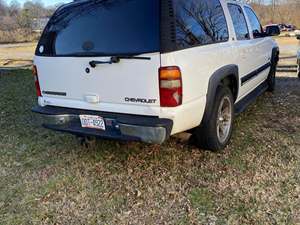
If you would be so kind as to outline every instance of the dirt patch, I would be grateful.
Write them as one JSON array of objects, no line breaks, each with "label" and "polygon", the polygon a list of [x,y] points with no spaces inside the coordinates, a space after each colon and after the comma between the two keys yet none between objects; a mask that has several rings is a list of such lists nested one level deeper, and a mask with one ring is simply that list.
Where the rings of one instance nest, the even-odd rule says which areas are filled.
[{"label": "dirt patch", "polygon": [[9,45],[0,45],[0,59],[5,60],[32,60],[34,53],[36,45],[36,43],[30,43],[28,44],[24,44],[24,46],[20,45],[22,44],[16,45],[11,46]]},{"label": "dirt patch", "polygon": [[279,45],[299,45],[299,40],[295,37],[277,37],[273,38],[278,42]]},{"label": "dirt patch", "polygon": [[[298,40],[294,37],[276,37],[278,38],[274,38],[278,44],[279,45],[281,57],[294,56],[296,56],[297,52],[300,48],[300,41]],[[295,57],[294,59],[287,59],[283,61],[297,62],[296,61]]]},{"label": "dirt patch", "polygon": [[32,64],[32,61],[36,45],[36,43],[24,43],[20,44],[10,44],[0,45],[0,67],[17,67],[24,66]]}]

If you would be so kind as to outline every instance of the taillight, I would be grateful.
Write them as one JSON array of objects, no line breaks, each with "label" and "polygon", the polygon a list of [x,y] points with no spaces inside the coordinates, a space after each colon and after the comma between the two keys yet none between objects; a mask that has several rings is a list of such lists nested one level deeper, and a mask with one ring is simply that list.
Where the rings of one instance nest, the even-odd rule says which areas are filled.
[{"label": "taillight", "polygon": [[160,103],[161,107],[174,107],[178,106],[182,104],[182,97],[183,93],[182,86],[182,81],[180,68],[176,66],[172,66],[170,67],[161,67],[159,70],[160,93]]},{"label": "taillight", "polygon": [[32,75],[33,73],[35,83],[36,91],[38,97],[42,97],[40,86],[38,76],[37,67],[34,65],[33,64],[32,71]]}]

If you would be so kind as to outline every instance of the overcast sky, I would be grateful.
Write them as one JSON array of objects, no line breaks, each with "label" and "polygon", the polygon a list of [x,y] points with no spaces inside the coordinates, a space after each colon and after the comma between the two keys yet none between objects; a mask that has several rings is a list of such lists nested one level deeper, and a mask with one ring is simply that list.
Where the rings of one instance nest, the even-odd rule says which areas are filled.
[{"label": "overcast sky", "polygon": [[[54,5],[58,3],[63,3],[70,2],[73,0],[39,0],[42,2],[47,6],[52,5]],[[22,4],[27,1],[25,0],[17,0]],[[4,0],[8,3],[9,3],[12,1],[10,0]]]}]

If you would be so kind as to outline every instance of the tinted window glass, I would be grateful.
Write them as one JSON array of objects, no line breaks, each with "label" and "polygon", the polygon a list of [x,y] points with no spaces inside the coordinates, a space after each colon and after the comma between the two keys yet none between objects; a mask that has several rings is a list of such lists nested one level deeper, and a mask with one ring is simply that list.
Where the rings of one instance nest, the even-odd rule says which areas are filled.
[{"label": "tinted window glass", "polygon": [[108,0],[104,1],[82,1],[73,3],[57,11],[51,19],[44,32],[39,45],[43,45],[44,49],[43,53],[37,52],[38,54],[43,55],[75,56],[87,56],[92,55],[107,56],[123,54],[138,54],[159,51],[160,44],[159,25],[160,5],[158,0]]},{"label": "tinted window glass", "polygon": [[177,48],[181,49],[199,45],[203,45],[221,42],[228,40],[228,32],[227,25],[223,10],[219,0],[174,0],[176,17],[176,40]]},{"label": "tinted window glass", "polygon": [[233,4],[229,4],[228,7],[233,23],[236,35],[238,40],[245,40],[250,38],[246,20],[243,12],[241,7],[237,5]]},{"label": "tinted window glass", "polygon": [[263,32],[262,27],[256,15],[252,9],[248,7],[245,7],[246,15],[247,13],[248,19],[249,19],[253,34],[254,38],[257,38],[264,37],[264,36]]}]

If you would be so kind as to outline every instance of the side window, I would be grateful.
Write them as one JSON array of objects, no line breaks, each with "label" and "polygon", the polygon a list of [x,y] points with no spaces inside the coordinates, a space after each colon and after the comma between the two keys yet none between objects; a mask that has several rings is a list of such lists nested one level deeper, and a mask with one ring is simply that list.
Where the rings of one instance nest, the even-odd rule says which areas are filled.
[{"label": "side window", "polygon": [[239,40],[245,40],[250,39],[250,37],[248,29],[247,24],[242,8],[238,5],[232,4],[228,4],[228,8],[233,22],[233,24],[238,41]]},{"label": "side window", "polygon": [[182,49],[191,47],[195,46],[211,44],[216,43],[223,42],[227,41],[229,37],[226,19],[221,5],[219,0],[174,0],[175,9],[176,31],[176,41],[177,49]]},{"label": "side window", "polygon": [[264,37],[264,33],[263,32],[262,27],[256,15],[252,9],[248,7],[245,7],[246,15],[247,13],[248,19],[249,19],[253,34],[254,38],[259,38]]}]

